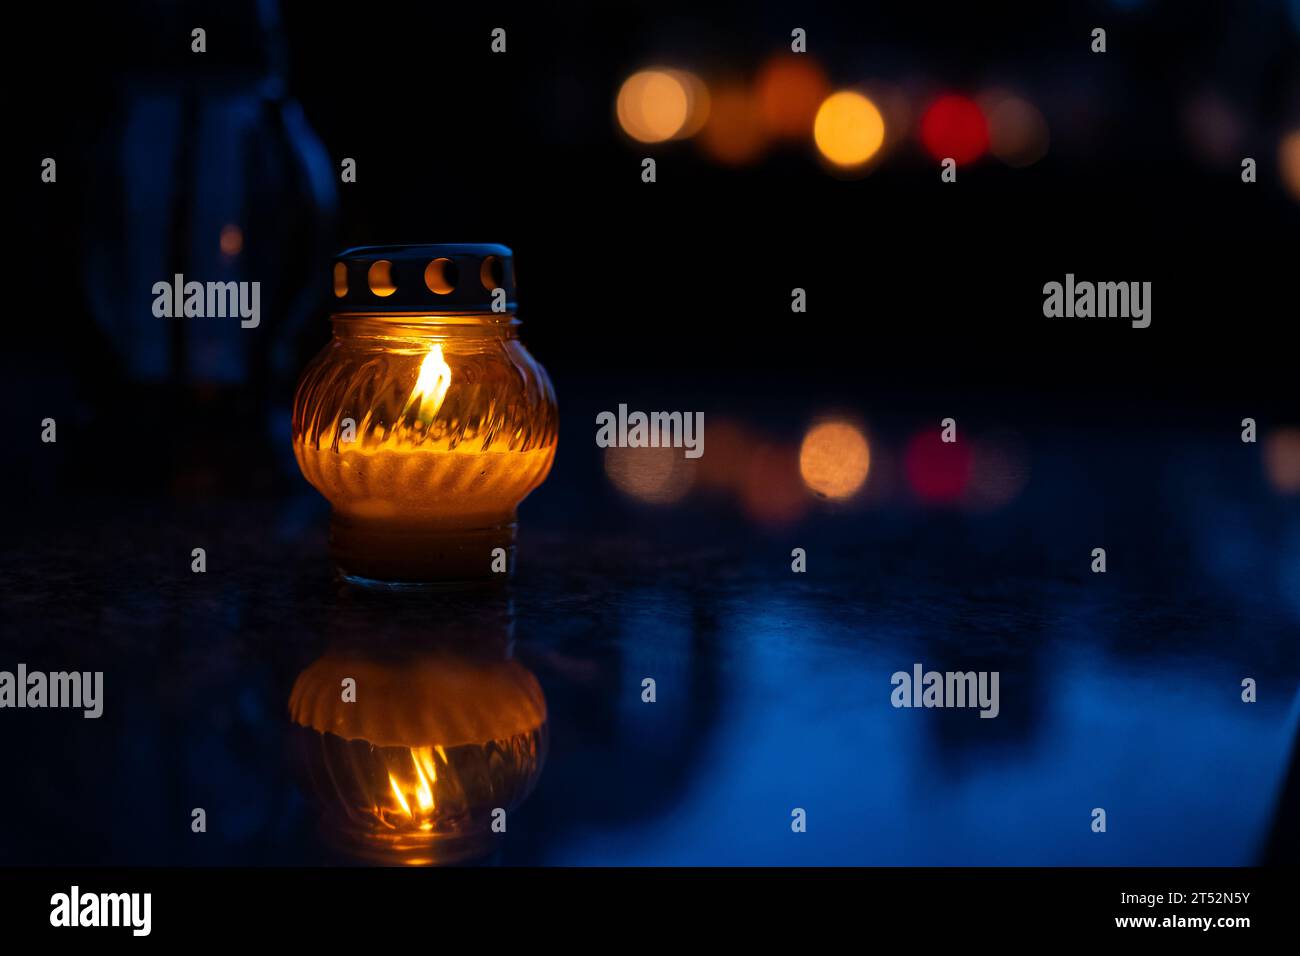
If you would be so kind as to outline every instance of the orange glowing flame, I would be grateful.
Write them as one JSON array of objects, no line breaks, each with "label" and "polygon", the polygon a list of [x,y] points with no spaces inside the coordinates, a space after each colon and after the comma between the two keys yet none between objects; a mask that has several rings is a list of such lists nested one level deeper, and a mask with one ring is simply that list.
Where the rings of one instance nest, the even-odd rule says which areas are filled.
[{"label": "orange glowing flame", "polygon": [[451,370],[443,356],[441,345],[435,344],[422,361],[415,386],[402,412],[403,418],[415,407],[418,421],[427,426],[434,419],[444,400],[451,384]]}]

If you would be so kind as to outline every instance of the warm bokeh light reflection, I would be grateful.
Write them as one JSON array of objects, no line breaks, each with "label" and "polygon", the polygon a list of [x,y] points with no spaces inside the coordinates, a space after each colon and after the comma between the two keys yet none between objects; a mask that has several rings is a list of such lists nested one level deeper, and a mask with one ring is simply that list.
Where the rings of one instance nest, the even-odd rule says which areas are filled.
[{"label": "warm bokeh light reflection", "polygon": [[685,458],[682,449],[669,447],[610,447],[605,450],[604,467],[607,475],[616,488],[628,496],[647,503],[662,505],[675,503],[686,496],[695,483],[695,460]]},{"label": "warm bokeh light reflection", "polygon": [[811,128],[819,106],[829,92],[829,83],[821,67],[806,54],[785,54],[769,59],[759,73],[755,82],[755,92],[760,116],[765,127],[773,136],[789,138],[806,136]]},{"label": "warm bokeh light reflection", "polygon": [[863,94],[852,91],[840,91],[827,98],[817,110],[813,130],[815,143],[822,156],[836,166],[843,168],[859,167],[869,161],[879,150],[884,141],[885,129],[883,117],[874,103]]},{"label": "warm bokeh light reflection", "polygon": [[860,489],[866,480],[870,464],[870,450],[866,438],[856,426],[846,421],[828,421],[816,425],[807,432],[800,447],[799,462],[800,473],[807,487],[820,496],[835,499],[844,499],[852,496]]},{"label": "warm bokeh light reflection", "polygon": [[1300,428],[1287,427],[1275,430],[1268,435],[1263,444],[1263,456],[1265,472],[1274,489],[1284,495],[1300,494]]},{"label": "warm bokeh light reflection", "polygon": [[1050,139],[1048,125],[1043,115],[1033,104],[1021,97],[1005,93],[996,93],[984,98],[983,102],[988,118],[989,147],[992,154],[1009,166],[1021,168],[1034,164],[1046,155]]},{"label": "warm bokeh light reflection", "polygon": [[234,224],[228,224],[221,230],[219,242],[221,252],[228,257],[237,256],[243,249],[243,233],[239,226]]}]

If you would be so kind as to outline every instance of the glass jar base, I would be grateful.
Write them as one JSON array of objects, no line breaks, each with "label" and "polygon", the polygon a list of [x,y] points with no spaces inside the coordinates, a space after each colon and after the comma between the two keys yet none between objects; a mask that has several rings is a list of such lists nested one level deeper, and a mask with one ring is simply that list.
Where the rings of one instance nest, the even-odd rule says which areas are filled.
[{"label": "glass jar base", "polygon": [[375,590],[406,591],[435,590],[462,582],[506,582],[514,571],[516,523],[512,520],[475,528],[453,528],[444,524],[405,520],[379,520],[335,514],[331,517],[330,549],[341,576],[348,583]]},{"label": "glass jar base", "polygon": [[500,849],[500,839],[489,831],[449,832],[389,832],[345,826],[333,826],[327,823],[322,828],[322,834],[327,845],[346,856],[363,863],[391,866],[437,866],[460,865],[484,861]]}]

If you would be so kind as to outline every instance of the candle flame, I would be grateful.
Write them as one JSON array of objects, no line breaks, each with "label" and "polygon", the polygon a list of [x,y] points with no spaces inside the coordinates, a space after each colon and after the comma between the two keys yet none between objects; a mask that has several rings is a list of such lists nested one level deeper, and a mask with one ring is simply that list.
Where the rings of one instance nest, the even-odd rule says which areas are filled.
[{"label": "candle flame", "polygon": [[441,345],[435,344],[423,359],[414,388],[403,410],[403,417],[413,408],[417,408],[417,419],[426,426],[432,422],[443,402],[451,384],[451,370],[443,356]]},{"label": "candle flame", "polygon": [[432,827],[431,817],[436,807],[433,787],[437,779],[436,763],[433,757],[433,750],[442,748],[419,747],[409,750],[414,775],[403,780],[390,771],[388,776],[391,790],[397,806],[408,820],[418,824],[420,829],[428,830]]}]

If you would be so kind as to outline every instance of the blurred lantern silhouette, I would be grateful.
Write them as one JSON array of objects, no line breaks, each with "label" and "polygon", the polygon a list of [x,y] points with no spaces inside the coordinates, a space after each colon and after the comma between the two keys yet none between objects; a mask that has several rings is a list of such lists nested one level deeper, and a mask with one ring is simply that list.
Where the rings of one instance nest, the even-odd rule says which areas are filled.
[{"label": "blurred lantern silhouette", "polygon": [[[326,838],[349,855],[384,864],[433,865],[462,862],[489,855],[498,846],[506,816],[522,804],[539,779],[547,749],[547,706],[536,677],[511,656],[512,618],[507,614],[477,616],[475,625],[451,619],[445,638],[433,644],[385,646],[374,639],[342,641],[300,674],[289,697],[290,718],[301,728],[298,737],[308,793],[320,808]],[[355,700],[343,699],[349,681],[354,681]]]},{"label": "blurred lantern silhouette", "polygon": [[1273,487],[1281,494],[1288,495],[1300,494],[1300,428],[1288,427],[1272,431],[1265,439],[1263,453],[1265,472]]},{"label": "blurred lantern silhouette", "polygon": [[792,138],[806,136],[811,128],[819,106],[829,92],[829,83],[821,67],[809,55],[783,54],[770,58],[759,72],[755,82],[755,94],[761,119],[767,132],[775,137]]},{"label": "blurred lantern silhouette", "polygon": [[989,149],[992,154],[1007,165],[1018,168],[1027,167],[1037,162],[1046,155],[1049,143],[1048,125],[1042,114],[1032,103],[1017,95],[1003,91],[995,91],[980,98],[980,106],[988,118]]},{"label": "blurred lantern silhouette", "polygon": [[878,108],[867,96],[855,91],[838,91],[824,100],[816,112],[813,129],[814,141],[821,155],[839,169],[852,169],[862,167],[878,153],[884,141],[885,133],[884,120]]},{"label": "blurred lantern silhouette", "polygon": [[816,424],[806,433],[801,446],[799,460],[800,473],[807,487],[818,495],[833,499],[847,499],[857,493],[865,483],[870,465],[870,452],[867,440],[858,427],[846,421],[832,420]]},{"label": "blurred lantern silhouette", "polygon": [[[103,329],[128,378],[136,383],[212,387],[240,385],[265,398],[271,382],[289,376],[296,359],[296,335],[318,300],[312,274],[331,243],[336,190],[329,157],[297,104],[285,95],[278,6],[271,0],[245,0],[217,7],[186,2],[161,11],[156,4],[138,3],[152,19],[163,14],[185,29],[137,31],[135,42],[160,45],[140,52],[137,61],[158,63],[157,70],[132,73],[116,91],[116,106],[106,134],[93,148],[92,167],[101,178],[93,182],[85,258],[93,319]],[[153,313],[153,285],[178,275],[197,282],[258,281],[260,321],[256,328],[242,328],[239,318],[160,319]],[[191,16],[221,40],[199,57],[188,52]]]},{"label": "blurred lantern silhouette", "polygon": [[979,106],[970,98],[955,94],[946,94],[937,98],[925,111],[920,122],[920,135],[922,143],[929,154],[937,160],[952,158],[960,165],[972,162],[984,154],[989,144],[989,131],[986,119]]},{"label": "blurred lantern silhouette", "polygon": [[915,435],[907,445],[904,466],[908,483],[916,497],[928,504],[953,504],[959,502],[965,493],[970,480],[972,467],[972,453],[969,441],[943,442],[938,428],[923,431]]},{"label": "blurred lantern silhouette", "polygon": [[709,116],[697,140],[703,152],[718,163],[738,166],[754,162],[764,151],[767,144],[767,137],[755,98],[744,85],[734,84],[714,90],[711,98]]}]

